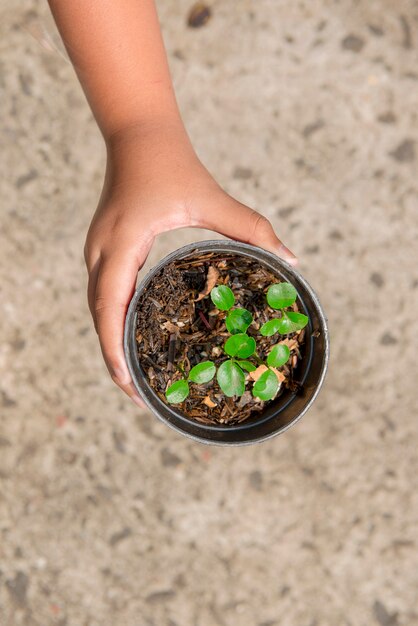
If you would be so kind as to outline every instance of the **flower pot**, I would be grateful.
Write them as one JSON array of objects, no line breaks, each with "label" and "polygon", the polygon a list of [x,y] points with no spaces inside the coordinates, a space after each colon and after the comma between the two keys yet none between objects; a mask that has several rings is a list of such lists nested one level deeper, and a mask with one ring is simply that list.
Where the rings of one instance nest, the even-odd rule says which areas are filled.
[{"label": "flower pot", "polygon": [[[125,325],[124,344],[126,359],[135,387],[147,406],[158,418],[178,432],[199,442],[218,445],[242,445],[260,442],[282,433],[299,420],[307,411],[317,396],[325,377],[329,358],[329,337],[327,320],[315,292],[297,270],[281,259],[269,252],[253,246],[229,240],[210,240],[184,246],[167,256],[157,264],[139,284],[128,308]],[[295,393],[287,389],[266,407],[262,414],[254,419],[235,425],[220,424],[214,425],[201,424],[185,416],[180,409],[164,403],[150,386],[139,361],[136,339],[137,311],[138,300],[152,280],[166,264],[192,256],[195,252],[202,253],[209,252],[228,253],[251,258],[255,260],[272,272],[281,280],[292,283],[297,290],[302,309],[309,317],[309,323],[306,329],[303,357],[298,367],[298,377],[301,383],[300,389]]]}]

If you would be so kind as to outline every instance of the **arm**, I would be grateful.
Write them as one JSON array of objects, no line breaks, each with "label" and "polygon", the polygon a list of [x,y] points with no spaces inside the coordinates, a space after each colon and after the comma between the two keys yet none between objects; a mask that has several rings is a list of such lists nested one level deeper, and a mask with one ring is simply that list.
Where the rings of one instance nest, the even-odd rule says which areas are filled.
[{"label": "arm", "polygon": [[295,257],[277,238],[268,220],[252,209],[236,201],[223,191],[197,158],[183,125],[174,94],[154,1],[148,0],[48,0],[54,17],[107,146],[107,165],[103,191],[86,239],[85,255],[89,276],[88,299],[106,364],[113,379],[135,402],[140,403],[129,374],[123,352],[123,329],[126,310],[135,286],[137,272],[144,262],[155,238],[161,232],[187,226],[209,228],[232,238],[263,247],[295,263]]},{"label": "arm", "polygon": [[96,119],[106,139],[133,126],[152,120],[161,119],[182,125],[174,94],[154,1],[149,0],[65,0],[48,0],[63,40]]}]

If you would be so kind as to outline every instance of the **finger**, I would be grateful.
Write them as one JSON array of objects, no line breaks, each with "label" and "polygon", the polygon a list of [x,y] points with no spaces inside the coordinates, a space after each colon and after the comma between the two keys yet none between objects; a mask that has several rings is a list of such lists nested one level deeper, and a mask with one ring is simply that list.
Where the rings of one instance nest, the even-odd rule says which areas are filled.
[{"label": "finger", "polygon": [[99,274],[101,258],[101,253],[99,249],[92,250],[88,243],[87,238],[84,248],[84,258],[88,273],[87,299],[90,312],[97,332],[97,329],[95,317],[94,303],[98,276]]},{"label": "finger", "polygon": [[289,263],[293,265],[297,264],[297,258],[283,243],[277,236],[269,220],[256,211],[230,197],[223,195],[217,209],[209,211],[202,211],[202,216],[201,225],[232,238],[247,243],[261,247],[281,257]]},{"label": "finger", "polygon": [[[86,259],[86,263],[89,270],[88,293],[88,300],[90,311],[92,315],[95,327],[97,332],[97,327],[95,309],[95,296],[98,277],[99,275],[101,258],[99,256],[93,265],[90,264],[88,259]],[[135,404],[141,408],[146,408],[146,405],[138,394],[132,382],[126,385],[117,383],[119,381],[115,381],[122,390]]]},{"label": "finger", "polygon": [[131,383],[131,377],[126,363],[123,346],[124,323],[128,306],[134,291],[138,271],[145,261],[152,243],[150,242],[134,252],[127,250],[113,254],[108,257],[102,256],[98,274],[94,299],[94,308],[97,330],[104,359],[114,382],[122,388]]},{"label": "finger", "polygon": [[97,333],[96,315],[95,310],[95,297],[98,277],[99,275],[101,258],[99,257],[94,264],[90,268],[88,265],[89,275],[88,279],[87,296],[89,309],[92,316],[95,328]]},{"label": "finger", "polygon": [[138,406],[141,408],[146,408],[146,405],[138,394],[132,382],[126,385],[122,384],[120,384],[116,381],[115,380],[116,383],[123,392],[127,394],[132,401]]}]

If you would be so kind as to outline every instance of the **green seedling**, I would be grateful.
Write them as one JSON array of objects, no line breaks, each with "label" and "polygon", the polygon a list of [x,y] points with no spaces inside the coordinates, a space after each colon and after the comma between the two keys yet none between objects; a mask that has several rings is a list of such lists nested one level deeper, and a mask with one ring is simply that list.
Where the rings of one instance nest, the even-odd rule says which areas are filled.
[{"label": "green seedling", "polygon": [[219,310],[228,310],[234,305],[235,301],[235,297],[232,291],[229,287],[224,285],[220,285],[213,288],[210,293],[210,296],[213,303]]},{"label": "green seedling", "polygon": [[[189,383],[204,384],[210,382],[215,376],[222,391],[228,397],[242,396],[246,388],[246,375],[256,370],[258,366],[263,365],[267,368],[254,383],[252,390],[253,396],[264,401],[274,399],[280,387],[280,382],[274,370],[286,364],[290,356],[290,350],[285,344],[277,343],[270,351],[265,362],[256,353],[256,339],[246,333],[253,321],[253,315],[245,308],[233,308],[236,300],[233,292],[227,285],[218,285],[211,290],[210,297],[214,305],[221,311],[228,312],[225,318],[225,326],[230,335],[223,347],[227,359],[217,369],[212,361],[203,361],[191,369],[188,377],[177,381],[168,387],[166,394],[167,401],[172,404],[182,403],[190,393]],[[294,304],[298,295],[292,284],[283,282],[271,285],[268,290],[266,298],[270,307],[281,312],[281,317],[270,320],[263,324],[259,331],[262,336],[271,336],[277,333],[285,335],[304,329],[308,322],[308,317],[301,313],[284,310]]]},{"label": "green seedling", "polygon": [[269,400],[275,397],[280,385],[277,377],[275,373],[269,369],[263,373],[255,383],[252,390],[254,397],[257,397],[265,401]]},{"label": "green seedling", "polygon": [[288,360],[290,356],[290,351],[287,345],[281,344],[276,344],[272,349],[269,354],[267,358],[267,364],[268,366],[277,368],[283,366]]},{"label": "green seedling", "polygon": [[183,402],[188,396],[190,392],[189,383],[192,382],[199,384],[209,383],[214,377],[216,372],[216,368],[213,362],[209,361],[203,361],[192,368],[190,371],[187,379],[180,379],[169,386],[166,392],[166,398],[169,403],[176,404]]},{"label": "green seedling", "polygon": [[267,301],[270,307],[281,312],[281,317],[267,321],[260,329],[260,333],[264,336],[271,336],[277,333],[284,335],[301,330],[308,324],[308,316],[297,312],[283,310],[287,307],[291,306],[296,302],[297,296],[296,289],[289,283],[282,283],[272,284],[267,291]]}]

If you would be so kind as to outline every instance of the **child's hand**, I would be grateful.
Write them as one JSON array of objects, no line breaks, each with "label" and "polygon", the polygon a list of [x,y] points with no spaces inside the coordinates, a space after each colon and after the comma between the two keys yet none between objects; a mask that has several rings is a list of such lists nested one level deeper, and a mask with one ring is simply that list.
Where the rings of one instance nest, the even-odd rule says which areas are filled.
[{"label": "child's hand", "polygon": [[203,166],[195,154],[185,131],[175,98],[154,0],[126,0],[122,2],[81,0],[49,0],[56,21],[108,148],[108,164],[102,196],[87,237],[85,254],[89,275],[89,304],[95,323],[106,363],[113,379],[136,403],[142,404],[132,383],[123,353],[123,332],[126,310],[134,289],[138,270],[144,262],[156,235],[167,230],[188,226],[212,229],[230,237],[261,246],[293,262],[295,258],[276,237],[269,222],[256,212],[234,200],[221,189]]},{"label": "child's hand", "polygon": [[155,238],[161,232],[189,226],[211,229],[232,238],[262,247],[294,263],[297,259],[277,238],[269,221],[258,213],[235,200],[222,190],[198,159],[181,124],[153,120],[152,124],[143,124],[114,135],[108,142],[108,162],[105,182],[99,205],[89,230],[85,248],[85,255],[89,276],[88,300],[99,338],[104,358],[113,380],[138,404],[142,403],[134,388],[125,360],[123,348],[123,333],[126,311],[135,287],[137,272],[144,262]]}]

